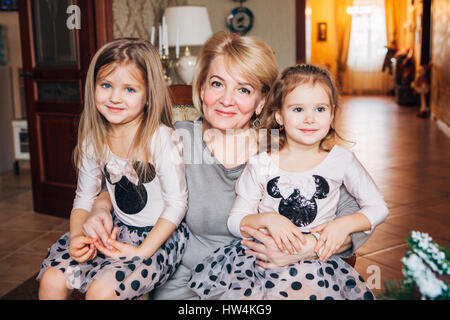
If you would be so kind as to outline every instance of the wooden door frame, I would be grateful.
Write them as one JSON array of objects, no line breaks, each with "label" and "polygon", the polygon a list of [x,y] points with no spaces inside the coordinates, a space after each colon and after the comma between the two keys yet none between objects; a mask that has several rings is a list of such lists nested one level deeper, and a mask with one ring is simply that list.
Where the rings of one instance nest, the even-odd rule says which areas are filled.
[{"label": "wooden door frame", "polygon": [[[423,0],[422,6],[422,22],[421,20],[422,27],[422,31],[420,61],[420,65],[426,65],[431,62],[432,52],[431,53],[432,47],[431,43],[432,39],[431,10],[431,0]],[[432,68],[428,68],[427,77],[430,84],[432,80]],[[430,106],[431,98],[431,91],[425,95],[427,105]]]},{"label": "wooden door frame", "polygon": [[112,6],[112,0],[95,0],[94,3],[95,17],[97,44],[97,50],[106,43],[114,39],[113,31],[114,27],[113,11]]},{"label": "wooden door frame", "polygon": [[296,0],[296,24],[295,22],[296,30],[296,63],[306,63],[306,24],[305,26],[306,18],[305,12],[306,6],[306,0]]},{"label": "wooden door frame", "polygon": [[421,20],[422,28],[421,50],[420,65],[424,65],[428,64],[431,60],[431,35],[432,37],[431,30],[431,0],[423,0],[422,17],[422,22]]}]

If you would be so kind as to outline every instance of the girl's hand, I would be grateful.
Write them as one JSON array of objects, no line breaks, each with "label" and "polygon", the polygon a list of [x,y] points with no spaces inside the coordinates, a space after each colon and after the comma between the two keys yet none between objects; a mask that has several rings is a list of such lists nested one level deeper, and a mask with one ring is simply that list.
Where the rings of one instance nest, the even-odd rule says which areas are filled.
[{"label": "girl's hand", "polygon": [[317,254],[318,252],[319,259],[324,262],[328,260],[333,254],[337,253],[339,248],[343,245],[346,239],[349,234],[346,230],[346,225],[343,219],[337,218],[337,219],[322,224],[311,229],[311,232],[315,232],[320,233],[320,237],[314,249]]},{"label": "girl's hand", "polygon": [[265,222],[264,224],[275,242],[278,248],[282,252],[287,249],[290,254],[293,254],[301,251],[301,247],[299,241],[304,245],[306,242],[305,237],[301,231],[299,231],[298,227],[293,224],[291,220],[280,214],[276,213],[264,213],[264,218]]},{"label": "girl's hand", "polygon": [[135,246],[119,242],[116,239],[118,228],[119,227],[115,227],[111,233],[111,237],[107,241],[107,245],[111,247],[111,248],[104,247],[102,243],[98,240],[94,243],[98,250],[107,256],[114,259],[118,259],[122,257],[127,257],[125,258],[130,259],[136,256],[141,256],[139,248]]},{"label": "girl's hand", "polygon": [[72,259],[79,263],[83,263],[94,258],[97,254],[97,250],[94,244],[95,239],[90,238],[86,237],[79,235],[81,236],[75,236],[70,238],[69,249],[69,253]]},{"label": "girl's hand", "polygon": [[112,216],[108,209],[100,205],[94,205],[92,208],[91,213],[82,226],[83,234],[90,237],[98,239],[101,241],[103,246],[107,246],[106,242],[111,236],[111,232],[113,225]]},{"label": "girl's hand", "polygon": [[274,240],[267,232],[263,232],[247,226],[243,226],[244,232],[245,232],[262,243],[258,243],[250,240],[244,240],[241,242],[250,249],[245,250],[247,254],[255,256],[257,259],[257,264],[265,269],[269,269],[281,267],[296,263],[302,260],[308,260],[315,259],[316,256],[313,250],[316,241],[313,235],[306,235],[306,245],[302,247],[302,251],[300,253],[293,255],[287,254],[279,250]]}]

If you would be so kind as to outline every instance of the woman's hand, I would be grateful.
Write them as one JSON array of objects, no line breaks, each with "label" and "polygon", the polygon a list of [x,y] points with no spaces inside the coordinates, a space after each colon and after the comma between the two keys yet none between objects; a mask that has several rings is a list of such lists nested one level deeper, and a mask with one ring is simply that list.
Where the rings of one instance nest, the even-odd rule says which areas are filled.
[{"label": "woman's hand", "polygon": [[293,224],[291,220],[280,214],[276,213],[263,213],[264,224],[266,228],[269,232],[276,244],[279,250],[283,252],[287,249],[290,254],[293,254],[301,251],[300,241],[302,245],[306,245],[306,241],[305,237],[301,231],[299,231],[298,227]]},{"label": "woman's hand", "polygon": [[311,229],[311,232],[315,232],[320,233],[320,237],[314,249],[318,254],[320,260],[324,262],[328,260],[333,254],[338,253],[341,247],[345,242],[350,233],[346,231],[348,226],[345,222],[344,218],[337,218],[337,219],[324,223]]},{"label": "woman's hand", "polygon": [[118,259],[122,257],[127,257],[125,258],[130,259],[136,256],[142,256],[138,247],[120,242],[116,240],[117,235],[118,227],[115,227],[112,232],[110,238],[106,241],[107,245],[111,247],[111,249],[104,246],[97,240],[95,243],[96,248],[101,252],[107,256],[114,259]]},{"label": "woman's hand", "polygon": [[69,247],[69,254],[71,258],[79,263],[83,263],[96,257],[97,251],[95,245],[94,246],[95,239],[89,238],[81,235],[79,236],[75,236],[70,238]]},{"label": "woman's hand", "polygon": [[246,253],[254,256],[258,259],[257,264],[265,269],[269,269],[281,267],[296,263],[301,260],[309,260],[317,258],[317,257],[313,250],[316,240],[314,236],[310,235],[305,235],[306,244],[302,246],[301,251],[298,253],[293,255],[285,253],[279,250],[277,245],[272,237],[268,234],[244,225],[243,230],[245,232],[262,243],[257,243],[250,240],[244,240],[242,241],[245,246],[249,248]]},{"label": "woman's hand", "polygon": [[110,212],[111,208],[108,193],[103,192],[96,200],[88,217],[82,226],[82,230],[84,235],[95,239],[100,239],[104,247],[107,246],[107,242],[111,235],[111,232],[113,225],[112,217]]}]

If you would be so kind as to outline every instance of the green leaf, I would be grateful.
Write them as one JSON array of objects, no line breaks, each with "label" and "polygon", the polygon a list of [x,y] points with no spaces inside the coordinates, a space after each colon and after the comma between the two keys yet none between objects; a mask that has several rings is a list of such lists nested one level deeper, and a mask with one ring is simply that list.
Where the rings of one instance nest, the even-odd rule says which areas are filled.
[{"label": "green leaf", "polygon": [[384,282],[385,290],[377,295],[377,299],[382,300],[413,300],[412,288],[409,284],[405,284],[403,280],[388,280]]}]

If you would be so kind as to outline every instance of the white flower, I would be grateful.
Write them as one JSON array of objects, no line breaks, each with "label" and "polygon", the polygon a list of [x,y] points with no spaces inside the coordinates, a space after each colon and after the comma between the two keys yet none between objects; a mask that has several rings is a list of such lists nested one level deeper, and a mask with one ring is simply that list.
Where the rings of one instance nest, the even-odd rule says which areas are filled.
[{"label": "white flower", "polygon": [[403,272],[405,276],[411,279],[417,286],[423,297],[433,299],[441,295],[446,288],[446,284],[442,281],[436,278],[432,271],[425,265],[422,259],[416,254],[413,253],[408,256],[402,259],[404,266]]},{"label": "white flower", "polygon": [[435,244],[430,236],[426,233],[421,233],[416,231],[412,231],[410,239],[413,243],[411,247],[414,252],[418,255],[436,272],[440,274],[450,274],[450,267],[446,260],[445,253],[441,251],[439,247]]}]

